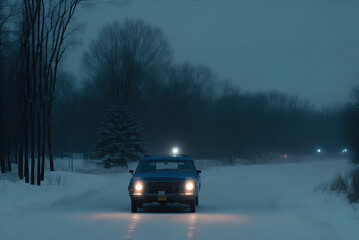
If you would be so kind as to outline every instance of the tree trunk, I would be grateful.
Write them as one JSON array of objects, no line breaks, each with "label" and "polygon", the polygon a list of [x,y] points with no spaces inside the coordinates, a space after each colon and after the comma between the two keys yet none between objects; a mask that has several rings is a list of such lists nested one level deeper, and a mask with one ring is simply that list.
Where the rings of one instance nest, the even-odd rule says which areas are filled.
[{"label": "tree trunk", "polygon": [[28,183],[29,183],[29,172],[28,149],[28,126],[29,128],[28,121],[28,116],[27,118],[28,112],[28,99],[27,101],[25,96],[25,101],[24,126],[24,153],[25,161],[24,159],[25,167],[24,165],[25,174],[24,172],[25,178],[25,182]]},{"label": "tree trunk", "polygon": [[[0,114],[0,157],[1,173],[5,173],[5,162],[4,156],[5,158],[4,151],[4,141],[3,120],[3,111],[2,94],[3,74],[3,65],[2,46],[2,30],[0,27]],[[0,6],[2,6],[1,1],[0,2]]]},{"label": "tree trunk", "polygon": [[30,118],[31,136],[31,143],[30,141],[31,147],[31,175],[30,182],[31,180],[31,185],[34,185],[35,183],[35,153],[34,155],[35,147],[35,139],[34,118],[33,107],[33,103],[31,103],[30,108]]},{"label": "tree trunk", "polygon": [[[5,173],[5,161],[4,156],[5,158],[4,149],[4,133],[1,131],[0,132],[0,159],[1,173]],[[1,129],[2,131],[1,127],[2,127],[0,124],[0,131]],[[1,119],[1,115],[0,117]]]},{"label": "tree trunk", "polygon": [[23,179],[23,147],[21,142],[20,145],[20,146],[18,154],[18,175],[20,179]]},{"label": "tree trunk", "polygon": [[46,138],[46,109],[44,105],[43,107],[43,125],[43,129],[42,150],[42,154],[41,171],[41,179],[43,182],[44,178],[44,170],[45,160]]},{"label": "tree trunk", "polygon": [[41,184],[41,173],[40,169],[41,159],[41,135],[40,128],[41,130],[40,117],[40,109],[38,109],[37,112],[37,156],[37,185],[40,186]]},{"label": "tree trunk", "polygon": [[14,163],[17,164],[18,164],[18,146],[16,143],[14,150]]},{"label": "tree trunk", "polygon": [[1,169],[1,173],[5,173],[6,172],[5,165],[5,151],[4,147],[5,149],[4,142],[5,144],[4,136],[0,136],[2,140],[1,142],[0,149],[0,161]]},{"label": "tree trunk", "polygon": [[7,165],[6,170],[6,171],[10,172],[12,171],[11,162],[11,142],[9,137],[8,141],[6,155],[7,153],[6,157],[7,161],[6,167]]},{"label": "tree trunk", "polygon": [[2,155],[1,157],[0,155],[1,161],[0,159],[1,163],[0,162],[1,165],[1,173],[5,173],[6,172],[5,169],[5,164],[4,155]]},{"label": "tree trunk", "polygon": [[47,129],[48,151],[50,162],[50,171],[54,171],[54,164],[52,152],[51,132],[51,131],[51,102],[48,108],[47,117]]}]

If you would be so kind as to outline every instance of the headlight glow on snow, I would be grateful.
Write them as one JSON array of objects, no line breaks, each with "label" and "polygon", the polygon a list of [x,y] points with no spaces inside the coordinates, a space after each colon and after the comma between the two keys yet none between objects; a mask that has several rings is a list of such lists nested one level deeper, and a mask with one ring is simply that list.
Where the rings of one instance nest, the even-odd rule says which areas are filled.
[{"label": "headlight glow on snow", "polygon": [[189,191],[193,191],[194,187],[194,186],[193,182],[187,182],[186,185],[186,190]]}]

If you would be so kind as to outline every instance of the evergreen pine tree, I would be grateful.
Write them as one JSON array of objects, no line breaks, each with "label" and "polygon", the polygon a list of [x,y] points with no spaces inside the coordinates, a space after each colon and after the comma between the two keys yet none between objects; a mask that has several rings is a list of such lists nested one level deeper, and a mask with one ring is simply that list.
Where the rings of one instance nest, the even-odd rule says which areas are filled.
[{"label": "evergreen pine tree", "polygon": [[147,143],[144,136],[142,128],[131,111],[121,103],[117,103],[110,106],[106,113],[102,122],[102,125],[98,132],[98,142],[97,140],[95,151],[98,157],[104,161],[105,166],[109,167],[113,165],[123,166],[127,167],[127,161],[136,160],[144,154]]}]

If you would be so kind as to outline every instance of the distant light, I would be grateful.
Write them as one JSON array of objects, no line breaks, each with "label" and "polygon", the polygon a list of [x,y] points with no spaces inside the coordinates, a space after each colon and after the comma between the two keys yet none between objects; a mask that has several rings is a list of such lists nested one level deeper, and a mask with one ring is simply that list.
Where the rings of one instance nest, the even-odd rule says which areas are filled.
[{"label": "distant light", "polygon": [[176,155],[177,153],[178,155],[179,149],[176,147],[175,147],[172,149],[172,153]]},{"label": "distant light", "polygon": [[321,153],[322,151],[319,147],[317,150],[317,153]]},{"label": "distant light", "polygon": [[348,152],[348,149],[345,148],[345,150],[344,148],[342,152],[344,153]]},{"label": "distant light", "polygon": [[285,154],[284,157],[285,158],[289,157]]}]

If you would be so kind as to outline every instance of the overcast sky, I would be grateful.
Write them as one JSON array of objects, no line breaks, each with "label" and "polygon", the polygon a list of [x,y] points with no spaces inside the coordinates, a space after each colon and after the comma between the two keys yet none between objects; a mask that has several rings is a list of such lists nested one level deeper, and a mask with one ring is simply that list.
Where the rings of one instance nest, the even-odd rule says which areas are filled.
[{"label": "overcast sky", "polygon": [[67,60],[68,69],[76,73],[80,71],[80,59],[91,40],[97,37],[98,30],[106,23],[117,19],[122,20],[127,17],[133,18],[140,17],[153,24],[162,28],[166,34],[174,51],[174,60],[208,64],[222,78],[228,78],[234,81],[244,92],[251,91],[275,89],[297,95],[319,106],[339,102],[343,102],[349,99],[351,89],[355,83],[359,81],[359,0],[131,0],[129,5],[125,6],[101,5],[91,9],[81,9],[77,15],[77,20],[87,23],[80,48],[69,53]]}]

